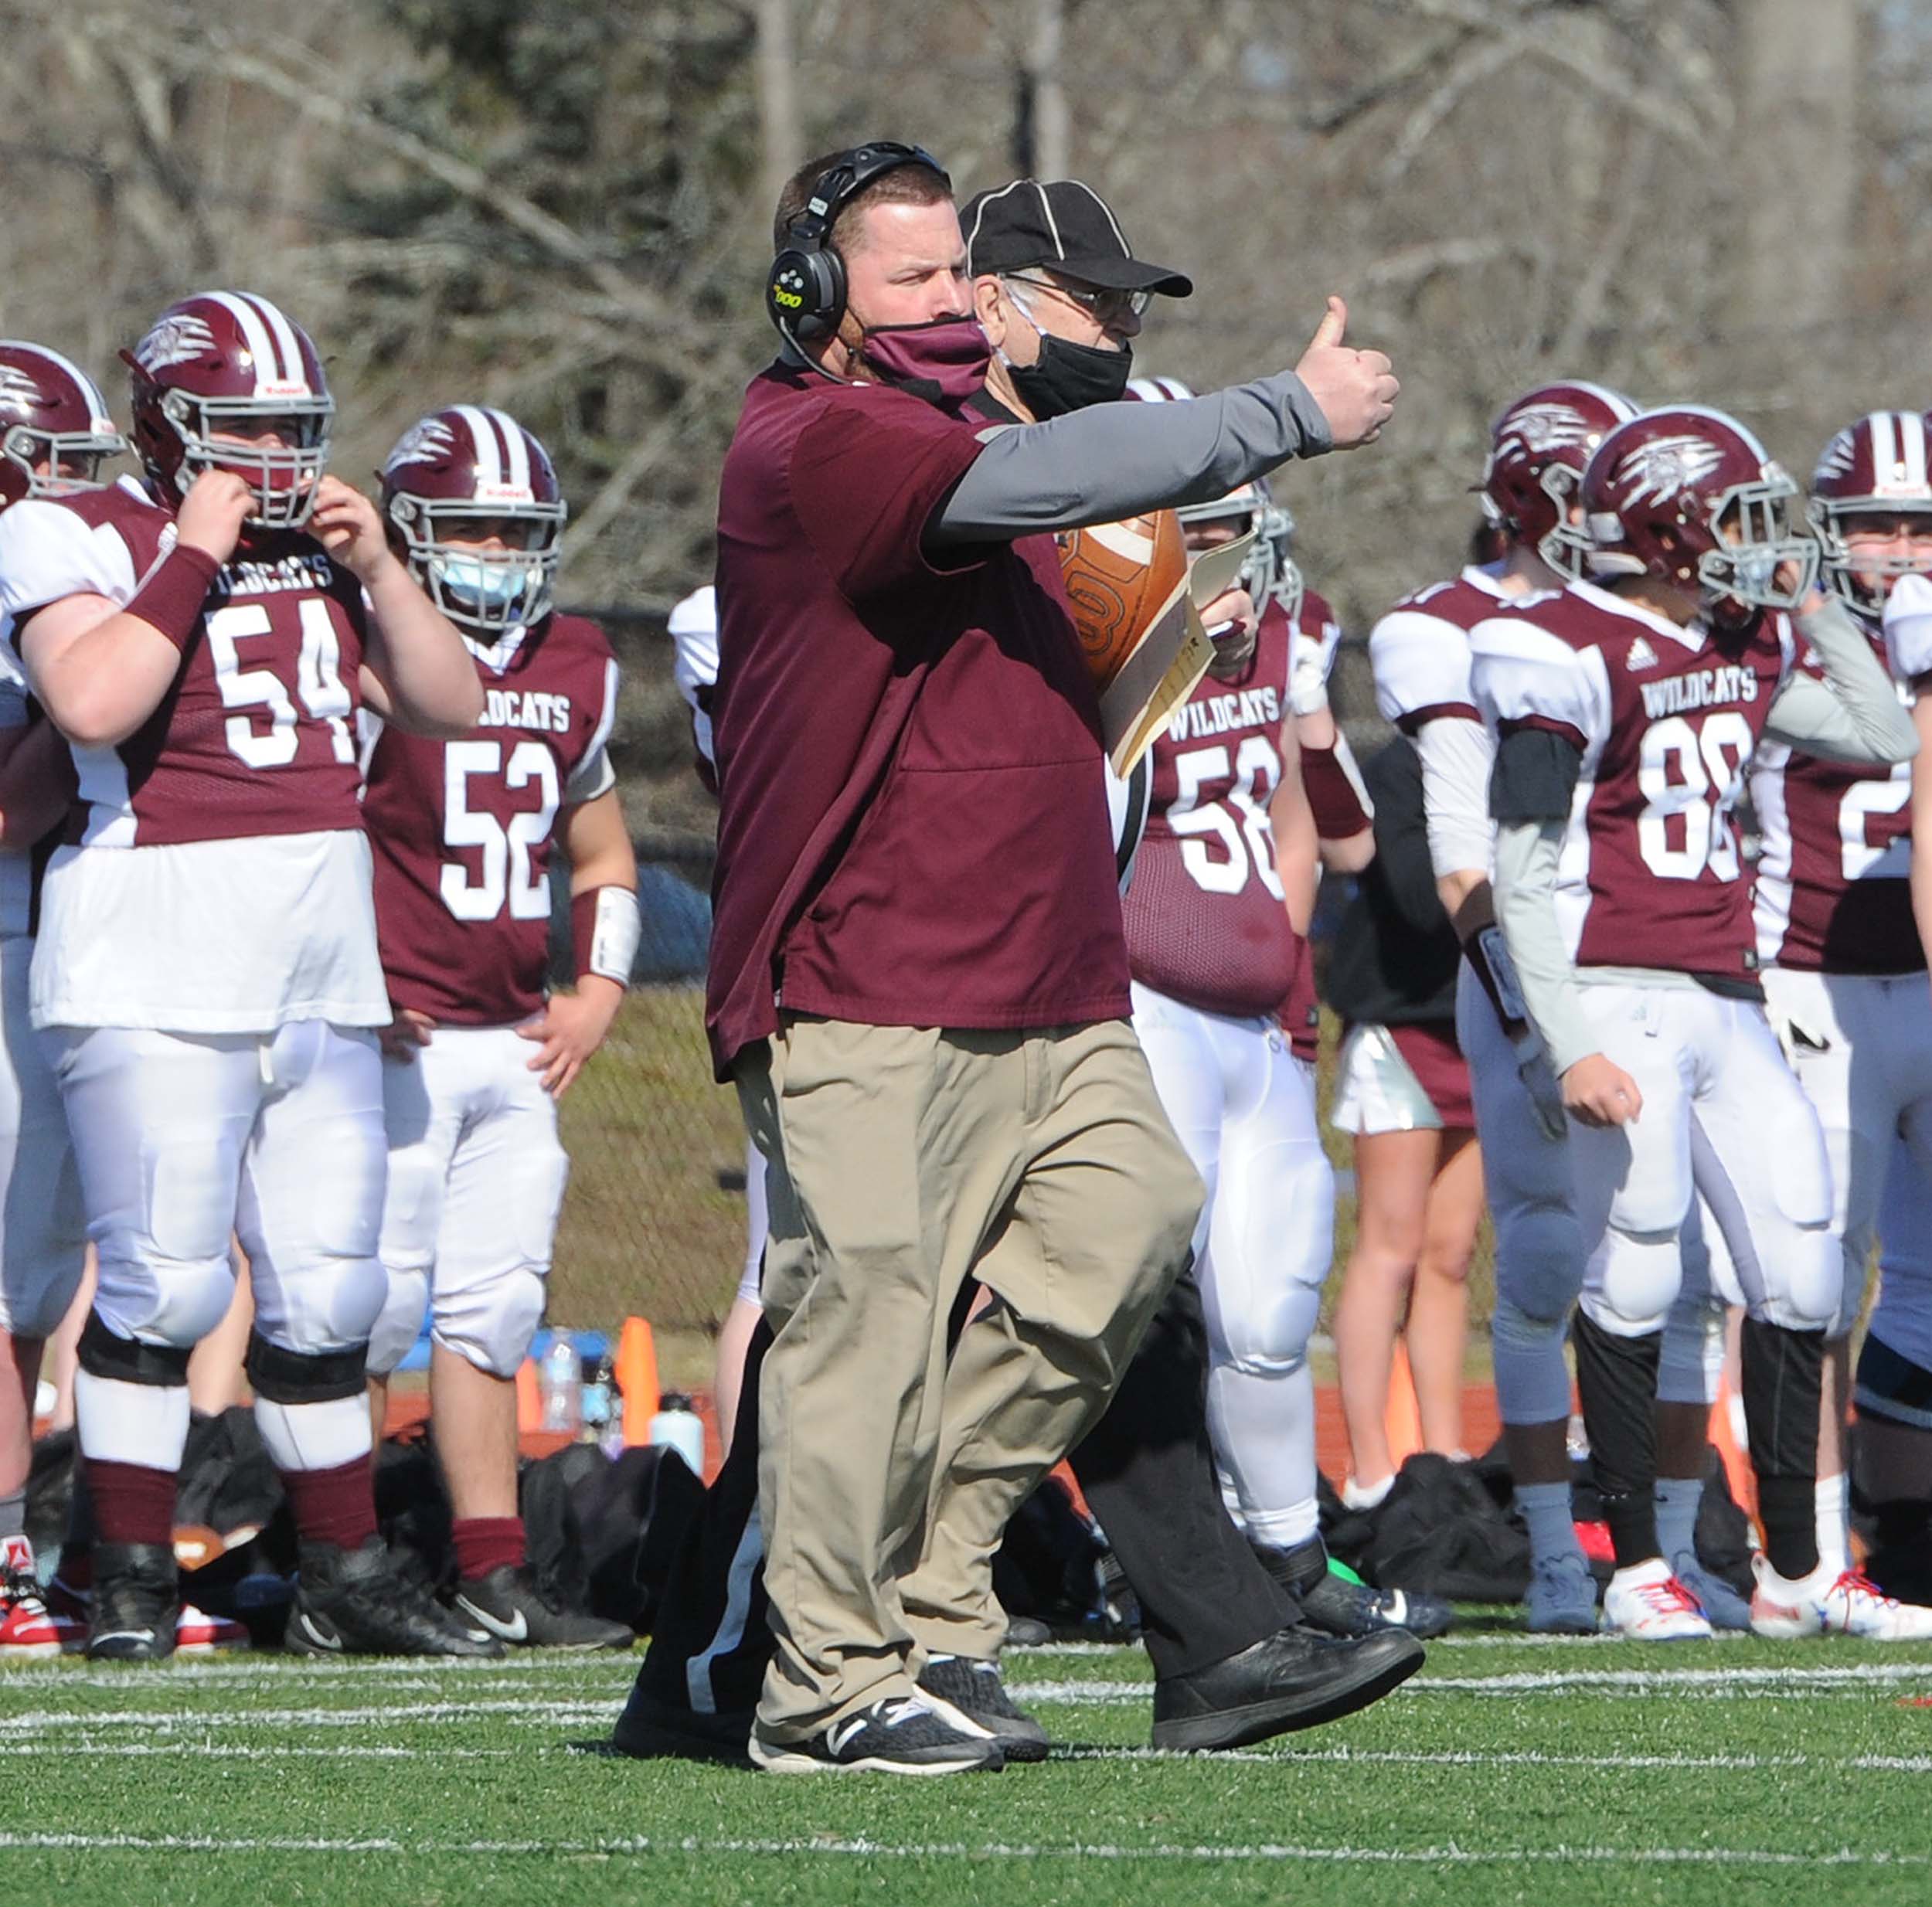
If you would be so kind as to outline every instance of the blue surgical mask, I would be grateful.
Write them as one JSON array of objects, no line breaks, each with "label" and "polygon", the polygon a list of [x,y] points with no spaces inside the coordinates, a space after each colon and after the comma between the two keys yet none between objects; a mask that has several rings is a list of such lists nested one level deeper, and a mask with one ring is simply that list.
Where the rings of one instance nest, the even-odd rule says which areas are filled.
[{"label": "blue surgical mask", "polygon": [[532,566],[526,563],[469,557],[443,557],[437,562],[437,574],[444,590],[463,603],[485,614],[505,614],[521,600],[532,580]]}]

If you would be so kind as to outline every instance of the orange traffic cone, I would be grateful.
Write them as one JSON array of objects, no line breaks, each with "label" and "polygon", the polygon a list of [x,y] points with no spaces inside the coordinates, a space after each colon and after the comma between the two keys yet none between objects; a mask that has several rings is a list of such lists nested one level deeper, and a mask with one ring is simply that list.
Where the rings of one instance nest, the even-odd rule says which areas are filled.
[{"label": "orange traffic cone", "polygon": [[624,1441],[627,1446],[641,1446],[650,1442],[650,1425],[660,1406],[659,1376],[652,1327],[646,1319],[634,1314],[624,1319],[613,1372],[621,1395]]},{"label": "orange traffic cone", "polygon": [[1739,1444],[1733,1416],[1733,1394],[1728,1373],[1720,1381],[1718,1394],[1710,1412],[1710,1437],[1721,1458],[1732,1497],[1755,1525],[1758,1520],[1758,1501],[1756,1474],[1747,1454]]},{"label": "orange traffic cone", "polygon": [[534,1361],[526,1356],[519,1366],[515,1377],[518,1430],[520,1436],[539,1431],[543,1428],[543,1409],[539,1378]]},{"label": "orange traffic cone", "polygon": [[1419,1406],[1405,1344],[1399,1338],[1394,1347],[1385,1422],[1385,1432],[1393,1469],[1398,1472],[1407,1458],[1423,1449]]}]

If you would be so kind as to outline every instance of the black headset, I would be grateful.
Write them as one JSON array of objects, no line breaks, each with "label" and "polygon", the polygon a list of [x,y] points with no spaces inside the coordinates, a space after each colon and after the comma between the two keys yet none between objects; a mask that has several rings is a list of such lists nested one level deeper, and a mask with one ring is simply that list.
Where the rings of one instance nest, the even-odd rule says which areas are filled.
[{"label": "black headset", "polygon": [[950,185],[949,175],[924,148],[893,141],[875,141],[842,152],[815,183],[804,207],[787,226],[788,243],[777,255],[767,278],[765,308],[781,334],[794,345],[820,342],[835,332],[845,310],[848,287],[844,261],[828,243],[832,228],[842,209],[879,176],[908,164],[927,167]]}]

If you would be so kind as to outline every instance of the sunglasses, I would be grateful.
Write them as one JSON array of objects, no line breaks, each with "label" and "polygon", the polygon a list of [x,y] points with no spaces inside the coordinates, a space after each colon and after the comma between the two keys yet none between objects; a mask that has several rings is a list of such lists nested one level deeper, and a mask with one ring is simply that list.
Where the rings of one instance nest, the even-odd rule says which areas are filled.
[{"label": "sunglasses", "polygon": [[1102,327],[1128,317],[1138,318],[1146,313],[1154,294],[1148,289],[1129,291],[1111,288],[1077,288],[1063,283],[1022,273],[1005,274],[1008,280],[1052,293],[1086,311]]}]

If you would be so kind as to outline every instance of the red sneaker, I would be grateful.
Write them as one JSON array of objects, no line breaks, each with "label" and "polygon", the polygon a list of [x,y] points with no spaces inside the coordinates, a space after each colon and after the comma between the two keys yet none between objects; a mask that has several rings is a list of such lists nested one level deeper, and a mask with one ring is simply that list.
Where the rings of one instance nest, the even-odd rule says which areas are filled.
[{"label": "red sneaker", "polygon": [[62,1652],[63,1637],[44,1603],[36,1574],[32,1545],[23,1535],[0,1538],[0,1657],[19,1659],[55,1656]]}]

